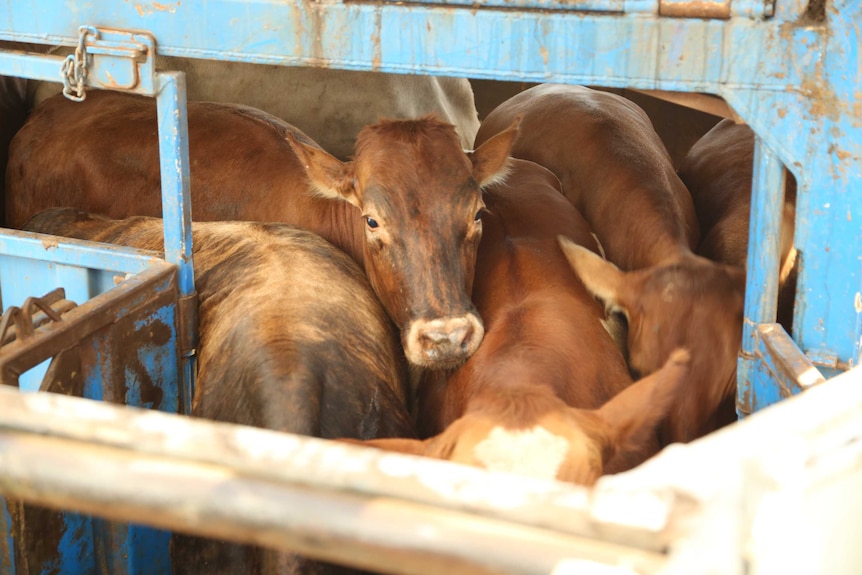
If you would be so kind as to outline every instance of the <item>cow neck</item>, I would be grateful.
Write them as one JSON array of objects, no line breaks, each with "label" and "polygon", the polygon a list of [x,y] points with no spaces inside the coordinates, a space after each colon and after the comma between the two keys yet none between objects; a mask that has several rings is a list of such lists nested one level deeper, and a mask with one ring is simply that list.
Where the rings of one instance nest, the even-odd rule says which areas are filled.
[{"label": "cow neck", "polygon": [[360,266],[364,268],[364,223],[359,209],[343,200],[334,200],[315,197],[311,199],[313,208],[310,212],[308,217],[299,222],[300,226],[319,235],[352,257]]}]

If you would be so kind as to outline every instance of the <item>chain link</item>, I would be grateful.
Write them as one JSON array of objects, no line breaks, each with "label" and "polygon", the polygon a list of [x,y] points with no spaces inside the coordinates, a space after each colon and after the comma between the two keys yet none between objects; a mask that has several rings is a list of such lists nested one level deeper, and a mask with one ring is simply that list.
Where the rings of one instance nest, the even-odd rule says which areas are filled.
[{"label": "chain link", "polygon": [[61,70],[64,85],[63,92],[64,96],[71,100],[78,102],[84,101],[86,97],[85,86],[88,71],[87,68],[87,62],[86,41],[88,36],[98,39],[98,30],[90,26],[81,26],[79,29],[79,37],[78,44],[74,53],[67,56],[63,63]]}]

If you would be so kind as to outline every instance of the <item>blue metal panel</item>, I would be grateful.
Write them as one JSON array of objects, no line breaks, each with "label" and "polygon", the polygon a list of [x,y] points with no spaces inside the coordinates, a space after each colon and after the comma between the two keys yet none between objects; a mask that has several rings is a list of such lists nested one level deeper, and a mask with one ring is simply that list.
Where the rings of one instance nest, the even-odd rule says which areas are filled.
[{"label": "blue metal panel", "polygon": [[133,274],[147,269],[154,264],[162,261],[159,253],[146,250],[140,250],[124,247],[48,236],[0,228],[0,254],[85,268]]},{"label": "blue metal panel", "polygon": [[[443,8],[425,5],[281,2],[254,0],[238,3],[230,0],[172,3],[74,3],[46,0],[37,11],[27,2],[18,2],[0,17],[0,37],[12,38],[12,31],[42,30],[28,39],[75,45],[79,23],[110,23],[112,27],[149,30],[158,40],[158,52],[163,54],[288,64],[325,64],[341,68],[465,75],[475,77],[567,82],[611,86],[714,92],[719,81],[737,86],[787,86],[799,78],[798,69],[776,45],[782,34],[781,22],[739,18],[728,21],[659,18],[636,14],[611,17],[606,15]],[[674,42],[686,49],[682,59],[668,46]],[[722,66],[729,56],[734,66]],[[768,69],[761,68],[759,61],[769,62]],[[763,58],[749,58],[755,52]]]},{"label": "blue metal panel", "polygon": [[12,574],[17,573],[16,560],[14,553],[14,540],[12,534],[12,519],[9,512],[5,498],[0,497],[0,534],[2,534],[2,539],[0,539],[0,573],[7,574]]},{"label": "blue metal panel", "polygon": [[[862,4],[849,0],[828,2],[823,22],[808,17],[806,0],[777,0],[774,17],[766,19],[773,3],[756,0],[729,1],[730,20],[657,18],[663,3],[655,0],[586,0],[566,4],[573,9],[626,12],[615,14],[483,9],[477,5],[453,7],[459,0],[422,3],[325,3],[273,0],[195,0],[180,2],[67,2],[63,0],[8,0],[0,16],[0,38],[76,45],[80,24],[152,31],[162,54],[296,65],[304,64],[410,73],[422,72],[472,77],[715,93],[723,97],[758,133],[759,146],[746,309],[745,353],[740,363],[740,391],[754,410],[782,397],[768,350],[756,337],[754,325],[774,319],[775,277],[774,231],[780,160],[794,172],[798,185],[796,244],[802,261],[792,337],[807,354],[821,365],[839,369],[858,363],[862,339],[862,82],[859,51]],[[167,258],[181,265],[181,293],[192,294],[188,197],[181,192],[188,189],[184,96],[181,77],[165,75],[159,79],[159,122],[163,154],[162,164]],[[0,73],[23,69],[38,78],[50,73],[49,67],[16,55],[7,62],[0,58]],[[551,0],[523,0],[506,6],[558,6]],[[187,382],[191,382],[192,360],[187,357],[182,368]]]},{"label": "blue metal panel", "polygon": [[[617,87],[708,92],[721,95],[795,174],[799,185],[797,245],[801,253],[800,293],[793,336],[803,349],[820,363],[840,368],[859,362],[861,315],[855,303],[862,281],[858,247],[862,241],[858,217],[862,166],[858,51],[862,6],[857,2],[834,0],[820,22],[804,15],[808,4],[799,0],[779,1],[773,19],[739,18],[720,20],[651,17],[651,2],[627,3],[625,8],[642,12],[613,16],[597,13],[529,12],[398,4],[277,2],[264,0],[150,3],[67,3],[56,0],[41,0],[37,11],[31,2],[14,2],[0,16],[0,36],[11,37],[16,30],[37,41],[61,41],[73,46],[80,23],[109,23],[112,27],[150,30],[157,39],[160,53],[273,63],[330,65],[334,67],[402,72],[424,72],[491,78],[565,82]],[[747,4],[734,2],[736,9]]]},{"label": "blue metal panel", "polygon": [[[167,261],[178,265],[180,295],[185,299],[195,294],[192,247],[190,184],[185,76],[180,73],[162,73],[158,75],[159,89],[157,100],[161,160],[160,169],[162,190],[165,254]],[[191,345],[184,353],[182,364],[183,413],[191,413],[191,401],[194,394],[195,350]],[[194,324],[194,316],[181,318],[180,320]],[[187,325],[182,329],[191,333],[197,325]]]},{"label": "blue metal panel", "polygon": [[[64,287],[67,299],[80,304],[113,287],[118,279],[122,279],[127,271],[141,271],[156,261],[157,253],[106,245],[99,247],[91,243],[68,240],[45,243],[44,236],[8,230],[0,235],[0,291],[3,311],[11,306],[21,306],[29,296],[40,296],[57,287]],[[20,381],[21,390],[37,391],[48,366],[46,362],[22,374]]]},{"label": "blue metal panel", "polygon": [[[157,253],[132,249],[9,231],[0,235],[0,288],[5,306],[20,305],[27,297],[44,293],[55,287],[66,287],[68,298],[82,305],[111,288],[130,271],[139,273],[155,265],[165,265]],[[57,535],[56,552],[44,563],[35,562],[27,567],[31,572],[75,575],[100,572],[96,563],[112,566],[108,573],[152,574],[169,572],[168,533],[148,528],[119,525],[101,526],[103,534],[111,532],[111,537],[92,537],[98,530],[90,517],[72,513],[58,514],[30,509],[28,513],[55,526],[52,532]],[[149,377],[162,387],[158,405],[153,405],[153,397],[141,397],[141,386],[136,372],[126,369],[125,397],[114,399],[130,404],[176,412],[178,408],[176,386],[179,378],[177,359],[177,334],[175,330],[166,342],[136,347],[137,364],[146,367]],[[104,382],[111,379],[112,354],[117,353],[117,336],[111,331],[94,351],[93,365],[98,366],[85,380],[85,397],[106,400]],[[133,327],[145,333],[152,328],[152,322],[176,326],[175,307],[168,305],[147,318],[138,321]],[[20,379],[21,389],[34,391],[39,388],[47,363],[43,363],[41,367],[27,371]],[[9,533],[3,561],[14,562],[14,541]],[[173,284],[163,284],[157,289],[166,290]],[[98,269],[83,268],[77,264],[94,266]],[[128,312],[120,310],[118,319]],[[9,514],[3,501],[3,513]],[[113,566],[126,565],[122,570]]]},{"label": "blue metal panel", "polygon": [[761,407],[781,399],[773,382],[770,382],[768,374],[758,369],[756,330],[757,324],[774,323],[776,316],[778,285],[781,224],[783,215],[785,180],[784,167],[776,155],[765,146],[760,138],[755,138],[753,185],[752,189],[750,235],[747,266],[748,272],[741,355],[738,368],[739,382],[737,392],[737,402],[741,414],[751,413],[754,403]]}]

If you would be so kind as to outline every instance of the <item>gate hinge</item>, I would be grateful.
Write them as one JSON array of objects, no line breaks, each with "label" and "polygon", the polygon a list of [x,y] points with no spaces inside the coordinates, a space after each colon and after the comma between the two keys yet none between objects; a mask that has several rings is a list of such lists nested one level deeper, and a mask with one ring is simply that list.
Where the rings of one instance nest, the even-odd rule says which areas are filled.
[{"label": "gate hinge", "polygon": [[137,93],[153,95],[155,84],[155,39],[151,34],[144,32],[137,32],[100,28],[92,26],[80,26],[79,37],[74,53],[68,55],[63,64],[61,72],[64,86],[63,92],[66,97],[75,101],[83,101],[86,97],[86,87],[129,91]]},{"label": "gate hinge", "polygon": [[180,296],[178,300],[178,313],[179,321],[178,346],[182,357],[190,357],[196,354],[196,350],[199,342],[198,337],[199,316],[198,309],[198,300],[197,293],[194,292],[186,296]]}]

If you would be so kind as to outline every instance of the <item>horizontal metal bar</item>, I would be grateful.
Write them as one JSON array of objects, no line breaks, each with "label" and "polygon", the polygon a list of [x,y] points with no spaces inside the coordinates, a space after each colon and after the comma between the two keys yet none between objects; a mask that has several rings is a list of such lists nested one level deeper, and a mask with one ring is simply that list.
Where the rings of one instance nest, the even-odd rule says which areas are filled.
[{"label": "horizontal metal bar", "polygon": [[[727,20],[673,19],[645,15],[657,2],[626,1],[626,9],[635,13],[620,15],[478,8],[392,2],[292,2],[213,0],[203,3],[124,3],[113,6],[109,21],[100,6],[86,3],[71,4],[57,0],[41,0],[38,11],[30,2],[11,3],[6,11],[0,12],[0,38],[18,41],[76,43],[77,25],[104,22],[114,28],[148,30],[158,39],[158,54],[290,65],[324,65],[337,68],[404,73],[426,73],[527,81],[551,81],[594,85],[718,93],[725,87],[785,90],[790,86],[802,86],[802,76],[814,70],[815,59],[790,58],[777,38],[783,37],[779,22],[744,19]],[[772,64],[767,71],[749,56],[753,52]],[[744,0],[733,5],[756,7],[764,4],[762,0]],[[805,47],[814,57],[821,47],[812,42]]]},{"label": "horizontal metal bar", "polygon": [[758,355],[769,365],[773,380],[789,396],[802,392],[826,381],[823,375],[806,355],[801,351],[796,343],[787,333],[781,325],[775,324],[762,324],[757,326],[756,335],[758,342]]},{"label": "horizontal metal bar", "polygon": [[404,455],[309,437],[205,421],[156,412],[137,410],[47,394],[19,394],[0,388],[0,430],[32,433],[120,449],[187,462],[230,467],[234,472],[263,481],[282,482],[374,497],[389,497],[486,516],[574,535],[596,538],[655,551],[665,548],[667,541],[662,525],[667,516],[653,506],[638,511],[639,522],[627,525],[623,522],[608,525],[596,520],[591,514],[589,492],[583,487],[497,473],[437,460]]},{"label": "horizontal metal bar", "polygon": [[403,0],[404,4],[455,6],[469,6],[475,9],[493,8],[558,10],[572,12],[595,12],[617,14],[633,10],[642,11],[644,5],[652,5],[656,13],[658,0],[652,0],[648,2],[625,0],[492,0]]},{"label": "horizontal metal bar", "polygon": [[163,260],[159,252],[135,249],[126,247],[35,233],[0,228],[0,256],[11,256],[75,266],[92,269],[107,270],[130,274],[138,273],[154,266],[171,266]]},{"label": "horizontal metal bar", "polygon": [[[0,388],[0,493],[53,507],[69,508],[111,519],[129,521],[300,552],[324,560],[347,562],[363,568],[402,573],[550,573],[561,561],[578,559],[614,566],[625,566],[639,573],[658,573],[665,555],[454,509],[438,509],[397,495],[372,493],[355,468],[376,459],[392,486],[408,482],[431,493],[443,487],[437,498],[482,498],[482,491],[494,485],[500,509],[520,503],[525,496],[536,496],[535,485],[519,490],[520,479],[469,469],[474,477],[452,464],[307,438],[295,440],[314,443],[322,457],[294,459],[300,454],[291,448],[292,436],[162,414],[139,414],[129,409],[48,394],[20,394]],[[41,424],[62,411],[61,419],[85,421],[90,432],[127,418],[130,426],[162,438],[164,452],[156,455],[125,446],[47,435]],[[240,459],[260,459],[260,466],[236,466],[223,462],[204,463],[167,454],[184,436],[172,437],[172,432],[187,426],[200,438],[214,440],[196,445],[198,451],[235,451]],[[294,480],[258,472],[271,457],[282,458],[273,448],[288,446],[288,466],[306,467],[313,476]],[[336,478],[316,485],[320,470]],[[550,493],[568,487],[549,483]],[[26,418],[27,432],[14,428]]]},{"label": "horizontal metal bar", "polygon": [[66,59],[66,56],[56,56],[45,54],[36,54],[28,52],[13,50],[2,50],[0,54],[0,75],[21,77],[36,80],[52,82],[63,82],[62,67]]}]

